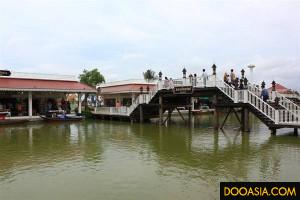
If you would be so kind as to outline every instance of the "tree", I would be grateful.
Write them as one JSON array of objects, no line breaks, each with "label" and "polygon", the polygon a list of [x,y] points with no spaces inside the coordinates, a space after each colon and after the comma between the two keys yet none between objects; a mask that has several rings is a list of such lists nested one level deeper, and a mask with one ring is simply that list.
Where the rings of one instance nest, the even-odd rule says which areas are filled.
[{"label": "tree", "polygon": [[93,87],[94,87],[99,83],[104,83],[105,81],[105,79],[103,75],[99,72],[97,68],[91,70],[90,71],[85,69],[84,68],[83,73],[79,75],[80,81],[82,83],[88,84],[89,85]]},{"label": "tree", "polygon": [[157,79],[156,73],[152,70],[150,69],[146,70],[148,71],[143,72],[144,79],[148,81],[152,81]]}]

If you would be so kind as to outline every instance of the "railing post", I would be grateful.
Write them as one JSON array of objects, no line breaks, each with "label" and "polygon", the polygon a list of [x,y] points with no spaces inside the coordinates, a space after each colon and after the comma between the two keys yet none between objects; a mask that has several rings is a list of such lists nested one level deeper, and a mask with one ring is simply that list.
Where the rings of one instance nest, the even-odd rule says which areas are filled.
[{"label": "railing post", "polygon": [[238,103],[238,91],[236,90],[234,90],[234,103]]},{"label": "railing post", "polygon": [[248,90],[244,90],[244,103],[248,103]]},{"label": "railing post", "polygon": [[279,122],[279,110],[275,110],[275,124],[278,124]]}]

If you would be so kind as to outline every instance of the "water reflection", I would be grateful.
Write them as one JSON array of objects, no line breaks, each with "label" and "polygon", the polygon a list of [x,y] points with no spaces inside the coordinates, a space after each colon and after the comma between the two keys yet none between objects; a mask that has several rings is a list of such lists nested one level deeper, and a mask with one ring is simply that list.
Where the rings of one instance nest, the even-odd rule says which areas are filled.
[{"label": "water reflection", "polygon": [[[46,176],[49,181],[52,176],[56,177],[55,182],[59,185],[69,172],[74,172],[73,176],[80,179],[90,176],[91,184],[96,184],[99,179],[104,180],[106,189],[117,184],[122,185],[124,192],[143,194],[148,192],[150,183],[157,196],[164,194],[161,189],[154,186],[158,185],[176,193],[176,188],[184,187],[187,193],[183,192],[178,195],[186,199],[189,192],[190,198],[197,197],[216,198],[219,181],[240,181],[245,180],[258,181],[269,180],[300,181],[299,169],[300,163],[300,139],[296,137],[282,136],[271,137],[266,127],[254,121],[253,132],[249,133],[240,132],[235,121],[231,120],[228,126],[222,131],[215,131],[208,119],[204,117],[193,121],[201,120],[202,124],[196,123],[191,127],[178,123],[163,128],[153,124],[135,124],[116,122],[87,121],[80,123],[36,124],[14,127],[2,127],[0,131],[0,194],[12,195],[5,193],[4,184],[8,187],[19,187],[18,183],[22,183],[21,177],[29,173],[31,177],[40,176]],[[75,186],[81,185],[83,190],[87,189],[85,185],[77,182]],[[64,192],[57,188],[57,192]],[[108,197],[113,194],[107,193]],[[122,190],[116,192],[121,194]],[[73,178],[68,178],[71,182]]]}]

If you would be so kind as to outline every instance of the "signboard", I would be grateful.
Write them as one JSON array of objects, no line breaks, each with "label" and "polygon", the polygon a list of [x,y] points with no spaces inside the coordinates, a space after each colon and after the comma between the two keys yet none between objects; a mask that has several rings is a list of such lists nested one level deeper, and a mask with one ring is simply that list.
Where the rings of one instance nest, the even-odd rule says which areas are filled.
[{"label": "signboard", "polygon": [[193,87],[191,86],[184,86],[180,87],[174,87],[173,92],[175,94],[192,94],[193,92]]},{"label": "signboard", "polygon": [[10,76],[11,74],[11,72],[7,70],[0,70],[0,76]]}]

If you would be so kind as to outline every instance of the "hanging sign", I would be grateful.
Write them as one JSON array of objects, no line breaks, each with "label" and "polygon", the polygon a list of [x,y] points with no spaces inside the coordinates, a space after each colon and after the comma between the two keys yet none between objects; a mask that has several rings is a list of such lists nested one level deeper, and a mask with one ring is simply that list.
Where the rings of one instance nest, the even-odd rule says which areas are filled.
[{"label": "hanging sign", "polygon": [[0,76],[10,76],[11,74],[12,73],[8,70],[0,70]]},{"label": "hanging sign", "polygon": [[181,87],[174,87],[173,92],[175,94],[192,94],[193,92],[193,87],[191,86],[185,86]]}]

